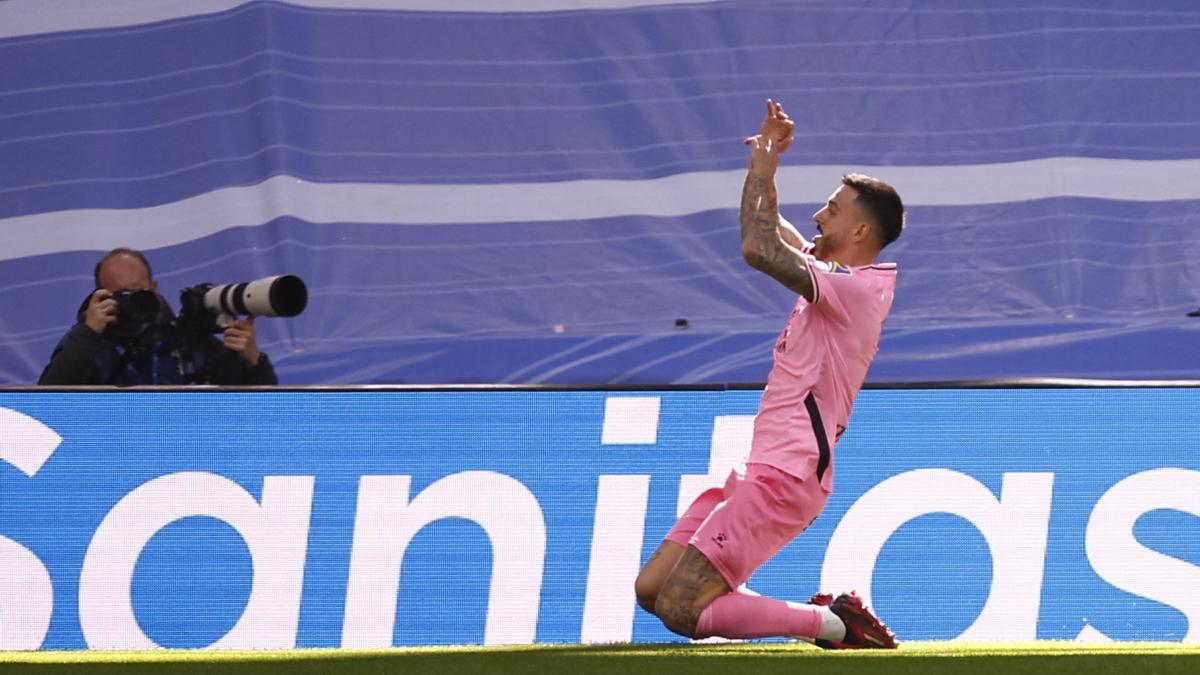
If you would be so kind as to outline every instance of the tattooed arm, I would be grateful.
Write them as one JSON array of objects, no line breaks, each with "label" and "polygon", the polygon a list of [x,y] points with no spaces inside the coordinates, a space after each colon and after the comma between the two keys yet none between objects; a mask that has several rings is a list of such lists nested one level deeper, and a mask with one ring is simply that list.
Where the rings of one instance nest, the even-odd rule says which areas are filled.
[{"label": "tattooed arm", "polygon": [[[777,153],[781,154],[786,151],[793,141],[795,133],[795,124],[784,110],[782,104],[769,98],[766,102],[766,113],[760,129],[759,136],[772,140],[772,146]],[[779,234],[785,243],[802,251],[810,248],[812,244],[804,238],[794,226],[781,215],[779,215]]]},{"label": "tattooed arm", "polygon": [[775,172],[779,163],[778,153],[771,139],[758,135],[745,140],[751,149],[748,173],[743,189],[740,212],[742,255],[749,265],[767,274],[812,302],[814,294],[812,282],[805,255],[785,241],[781,231],[785,222],[779,213],[775,179]]},{"label": "tattooed arm", "polygon": [[779,234],[785,243],[799,250],[804,251],[810,248],[813,244],[804,238],[802,234],[795,228],[796,227],[780,214],[779,219],[780,223],[779,228]]}]

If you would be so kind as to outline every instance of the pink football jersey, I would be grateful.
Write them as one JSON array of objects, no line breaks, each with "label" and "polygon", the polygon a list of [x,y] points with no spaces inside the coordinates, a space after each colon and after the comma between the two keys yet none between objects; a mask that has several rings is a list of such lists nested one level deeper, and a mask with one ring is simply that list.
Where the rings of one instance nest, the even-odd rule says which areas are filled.
[{"label": "pink football jersey", "polygon": [[876,353],[883,323],[892,305],[896,278],[896,265],[889,263],[854,267],[822,262],[807,256],[814,289],[812,303],[800,296],[775,346],[774,359],[755,422],[749,461],[767,464],[801,478],[816,475],[825,491],[833,491],[833,449],[848,423],[852,405]]}]

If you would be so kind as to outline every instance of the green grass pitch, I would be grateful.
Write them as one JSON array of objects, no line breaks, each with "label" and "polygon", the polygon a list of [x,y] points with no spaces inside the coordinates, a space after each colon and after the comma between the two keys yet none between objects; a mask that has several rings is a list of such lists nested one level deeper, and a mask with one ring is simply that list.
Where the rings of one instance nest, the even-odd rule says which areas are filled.
[{"label": "green grass pitch", "polygon": [[1014,673],[1149,674],[1200,674],[1200,646],[1171,643],[1122,643],[1090,644],[1058,642],[985,643],[910,642],[893,651],[856,651],[828,652],[805,645],[783,643],[594,645],[494,647],[414,648],[367,651],[328,649],[277,651],[234,651],[168,650],[149,652],[0,652],[0,673],[198,674],[259,675],[279,673],[329,674],[446,673],[564,673],[571,675],[610,673],[694,674],[699,673],[824,673],[917,675]]}]

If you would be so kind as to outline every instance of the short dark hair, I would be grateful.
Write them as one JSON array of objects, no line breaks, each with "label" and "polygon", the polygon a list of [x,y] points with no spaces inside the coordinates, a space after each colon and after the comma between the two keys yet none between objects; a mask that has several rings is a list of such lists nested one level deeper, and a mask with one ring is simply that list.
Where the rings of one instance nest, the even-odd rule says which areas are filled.
[{"label": "short dark hair", "polygon": [[905,226],[905,210],[900,197],[892,186],[878,179],[857,173],[843,175],[842,184],[853,189],[859,194],[855,201],[871,220],[879,239],[882,249],[899,237]]},{"label": "short dark hair", "polygon": [[152,271],[148,261],[142,252],[130,248],[118,247],[105,254],[96,265],[94,269],[94,279],[96,289],[101,287],[99,276],[103,264],[110,259],[119,255],[129,255],[136,258],[145,266],[149,278],[153,279]]}]

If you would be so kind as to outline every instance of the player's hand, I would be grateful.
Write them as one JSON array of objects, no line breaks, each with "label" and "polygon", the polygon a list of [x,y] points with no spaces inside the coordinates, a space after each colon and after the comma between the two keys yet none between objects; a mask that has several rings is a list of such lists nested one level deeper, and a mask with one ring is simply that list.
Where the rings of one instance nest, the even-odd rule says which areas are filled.
[{"label": "player's hand", "polygon": [[760,130],[760,135],[773,140],[775,152],[784,153],[790,146],[794,139],[795,123],[788,117],[781,104],[768,98],[766,102],[767,111]]},{"label": "player's hand", "polygon": [[244,320],[235,320],[225,329],[223,342],[225,347],[239,354],[247,364],[252,366],[257,364],[261,355],[256,342],[256,334],[254,326],[255,317],[251,316]]},{"label": "player's hand", "polygon": [[103,334],[111,324],[117,321],[117,304],[110,291],[103,289],[98,289],[91,296],[87,307],[85,311],[84,322],[92,331],[98,334]]},{"label": "player's hand", "polygon": [[779,157],[775,142],[770,138],[759,134],[745,139],[744,143],[751,148],[748,170],[752,174],[770,176],[774,176],[779,164]]}]

